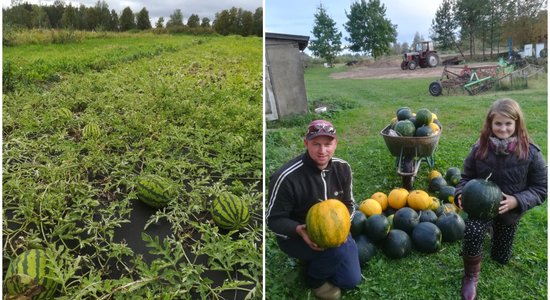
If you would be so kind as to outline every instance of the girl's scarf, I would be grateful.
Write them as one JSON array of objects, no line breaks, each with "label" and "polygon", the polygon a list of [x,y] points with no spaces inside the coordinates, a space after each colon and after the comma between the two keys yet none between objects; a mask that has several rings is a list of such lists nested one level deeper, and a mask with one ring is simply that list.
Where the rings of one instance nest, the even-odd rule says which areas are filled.
[{"label": "girl's scarf", "polygon": [[514,152],[515,149],[517,145],[517,140],[516,136],[514,136],[504,139],[500,139],[496,137],[492,136],[489,139],[489,146],[490,148],[495,154],[500,155],[508,155]]}]

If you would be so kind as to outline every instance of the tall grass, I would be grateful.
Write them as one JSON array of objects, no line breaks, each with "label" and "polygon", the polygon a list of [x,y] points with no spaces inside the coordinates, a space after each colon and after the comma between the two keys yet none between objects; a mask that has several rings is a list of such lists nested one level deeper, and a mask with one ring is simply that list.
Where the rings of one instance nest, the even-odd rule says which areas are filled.
[{"label": "tall grass", "polygon": [[[289,159],[304,151],[301,139],[308,122],[315,118],[326,118],[332,121],[338,130],[339,142],[336,155],[350,162],[354,173],[353,184],[355,200],[359,202],[378,191],[389,192],[392,188],[401,186],[401,178],[396,174],[395,162],[379,133],[394,115],[397,108],[407,106],[415,110],[425,107],[436,113],[443,126],[443,131],[435,157],[435,168],[443,173],[450,167],[461,167],[464,159],[477,138],[487,110],[492,102],[499,98],[510,97],[518,101],[522,107],[530,135],[539,146],[546,158],[547,152],[547,86],[546,75],[529,81],[529,89],[502,92],[489,92],[473,96],[463,94],[435,97],[428,95],[428,84],[437,78],[407,79],[331,79],[330,74],[341,69],[312,68],[306,71],[305,78],[309,102],[322,101],[337,107],[344,107],[338,104],[346,99],[354,105],[322,115],[310,115],[268,123],[266,137],[266,178]],[[366,299],[373,298],[396,299],[458,299],[462,272],[462,263],[459,254],[462,243],[444,244],[439,253],[427,255],[414,251],[410,257],[393,261],[380,252],[362,269],[363,281],[357,288],[344,294],[344,299]],[[512,261],[506,266],[501,266],[489,259],[483,261],[479,291],[479,299],[547,299],[547,203],[528,212],[522,220],[517,234]],[[278,249],[273,235],[268,232],[266,239],[266,299],[314,299],[304,284],[296,261],[288,257]],[[430,170],[427,164],[422,163],[413,188],[427,190],[428,184],[427,177]],[[487,240],[485,251],[490,247]]]}]

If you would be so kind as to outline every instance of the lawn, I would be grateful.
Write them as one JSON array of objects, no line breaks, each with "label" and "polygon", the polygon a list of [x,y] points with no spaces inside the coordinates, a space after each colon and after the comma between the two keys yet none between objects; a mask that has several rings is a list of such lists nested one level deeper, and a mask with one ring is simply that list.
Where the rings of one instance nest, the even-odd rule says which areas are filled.
[{"label": "lawn", "polygon": [[[233,36],[161,36],[137,35],[86,39],[76,43],[29,45],[3,48],[4,77],[3,114],[3,274],[17,254],[32,248],[45,249],[49,256],[47,268],[58,287],[57,299],[177,299],[262,298],[262,186],[262,39]],[[217,227],[210,215],[211,201],[222,192],[231,192],[244,200],[252,214],[249,224],[242,229],[229,232]],[[147,174],[162,176],[174,184],[177,194],[166,207],[157,209],[147,206],[138,199],[136,186],[140,177]],[[85,129],[90,124],[99,129],[97,135],[87,135]]]},{"label": "lawn", "polygon": [[[442,136],[435,154],[435,169],[443,173],[450,167],[461,167],[472,145],[476,141],[487,110],[493,101],[500,98],[509,97],[519,102],[525,116],[529,133],[546,157],[547,153],[547,79],[545,75],[529,81],[529,88],[524,90],[492,91],[473,96],[458,94],[431,97],[428,92],[428,84],[437,78],[405,79],[331,79],[329,75],[341,69],[310,68],[306,70],[305,80],[310,108],[322,104],[329,107],[329,112],[322,115],[310,114],[267,123],[265,169],[267,178],[286,161],[304,151],[302,138],[308,122],[317,118],[330,119],[338,130],[339,140],[336,156],[345,159],[350,163],[354,173],[353,189],[356,202],[362,201],[377,191],[388,192],[395,187],[401,186],[401,179],[396,173],[395,162],[379,133],[389,122],[398,107],[407,106],[413,109],[427,108],[436,113],[443,126]],[[461,242],[444,243],[441,250],[434,254],[425,254],[415,251],[408,257],[397,260],[388,259],[381,251],[362,268],[363,280],[357,288],[344,293],[343,299],[365,299],[374,298],[397,299],[459,299],[462,264],[460,255]],[[507,266],[501,266],[489,259],[485,259],[482,265],[478,299],[547,299],[547,203],[528,212],[522,219],[515,242],[513,258]],[[310,299],[314,298],[304,284],[298,263],[279,250],[272,234],[267,230],[266,241],[266,299]],[[429,166],[422,162],[413,188],[427,190]],[[485,254],[489,249],[488,238],[485,247]]]}]

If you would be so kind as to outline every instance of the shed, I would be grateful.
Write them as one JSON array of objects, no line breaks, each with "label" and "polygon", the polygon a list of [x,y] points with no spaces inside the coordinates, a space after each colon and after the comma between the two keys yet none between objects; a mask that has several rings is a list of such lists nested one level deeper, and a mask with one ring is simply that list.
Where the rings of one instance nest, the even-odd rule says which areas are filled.
[{"label": "shed", "polygon": [[294,35],[277,33],[270,33],[266,32],[265,35],[265,101],[265,112],[267,120],[275,120],[288,115],[308,113],[307,98],[304,79],[304,67],[302,59],[302,51],[307,47],[309,40],[309,36]]}]

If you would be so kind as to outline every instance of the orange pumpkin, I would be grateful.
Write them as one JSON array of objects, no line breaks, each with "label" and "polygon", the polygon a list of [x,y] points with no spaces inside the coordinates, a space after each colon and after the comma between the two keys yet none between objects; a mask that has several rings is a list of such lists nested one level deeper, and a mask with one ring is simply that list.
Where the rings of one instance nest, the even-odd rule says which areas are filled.
[{"label": "orange pumpkin", "polygon": [[403,188],[394,188],[388,195],[388,202],[389,206],[397,210],[405,206],[407,202],[407,199],[409,194],[408,190],[407,190]]}]

